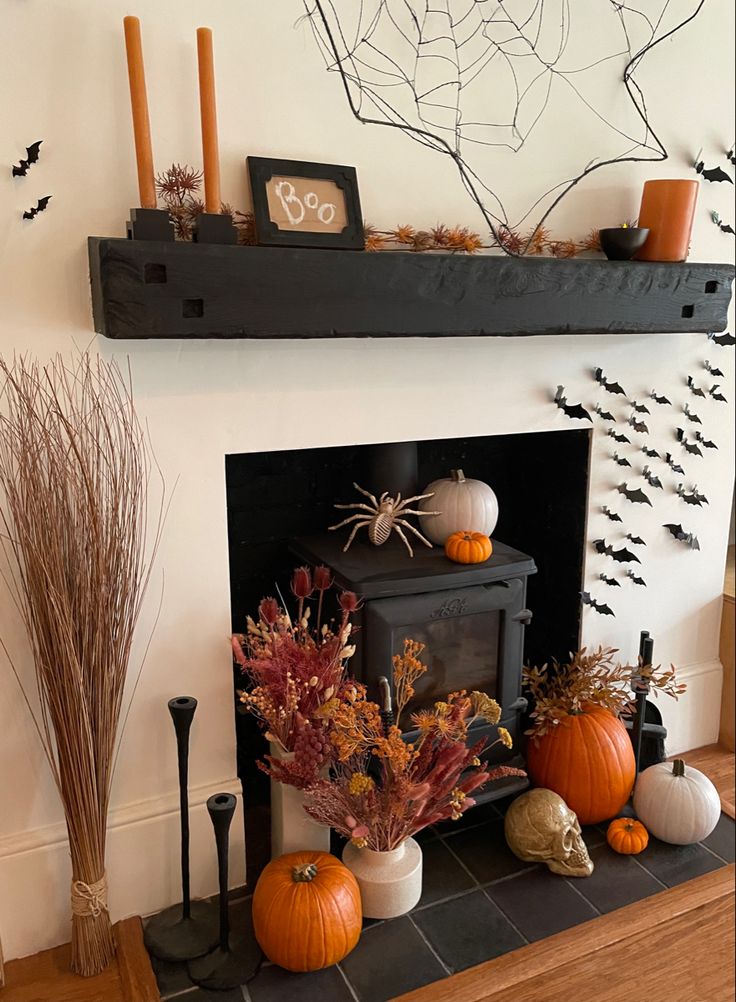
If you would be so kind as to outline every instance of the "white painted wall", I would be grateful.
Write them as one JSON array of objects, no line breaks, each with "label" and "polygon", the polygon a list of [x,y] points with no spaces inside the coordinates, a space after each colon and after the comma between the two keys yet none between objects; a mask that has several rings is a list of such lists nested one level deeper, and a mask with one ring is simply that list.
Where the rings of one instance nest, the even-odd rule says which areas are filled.
[{"label": "white painted wall", "polygon": [[[120,235],[136,190],[121,21],[131,11],[142,17],[156,163],[200,162],[194,30],[207,22],[215,31],[224,196],[238,206],[247,204],[243,157],[251,152],[357,165],[365,216],[377,225],[453,223],[482,225],[449,164],[395,134],[359,126],[349,115],[336,79],[325,73],[306,26],[295,26],[301,4],[179,0],[139,3],[136,10],[117,0],[0,0],[0,163],[15,163],[28,143],[43,137],[42,159],[22,181],[0,171],[0,350],[47,355],[89,346],[108,357],[130,357],[139,411],[148,424],[169,487],[178,481],[140,638],[151,625],[164,575],[163,608],[126,733],[113,792],[109,868],[113,918],[156,910],[177,898],[176,766],[166,699],[187,692],[201,700],[192,734],[193,880],[195,894],[215,891],[216,873],[210,827],[203,804],[210,792],[232,787],[235,766],[230,659],[224,456],[233,452],[563,428],[566,420],[548,401],[559,381],[573,399],[596,400],[589,369],[599,364],[637,397],[655,386],[680,406],[687,398],[684,375],[699,375],[706,356],[727,370],[726,395],[734,400],[733,351],[708,346],[704,336],[677,336],[309,343],[107,343],[92,334],[86,256],[86,235]],[[673,752],[716,738],[721,671],[717,658],[721,591],[733,480],[732,407],[709,402],[698,406],[720,450],[689,466],[711,503],[703,512],[686,508],[671,494],[653,511],[635,512],[628,524],[647,539],[646,589],[621,588],[613,620],[585,611],[585,640],[616,645],[630,656],[643,626],[656,637],[658,658],[681,665],[691,691],[678,705],[663,704]],[[702,143],[711,158],[730,140],[733,117],[733,6],[724,0],[710,0],[691,27],[653,52],[641,73],[653,122],[673,157],[667,165],[608,168],[581,185],[552,219],[552,229],[563,237],[636,215],[642,182],[646,177],[689,176],[687,162]],[[4,666],[0,672],[0,927],[6,958],[25,955],[69,937],[68,858],[55,791],[14,682]],[[523,203],[567,168],[566,151],[587,141],[571,110],[549,136],[545,156],[504,170]],[[707,220],[711,205],[733,223],[733,208],[724,185],[703,191],[691,249],[694,260],[729,260],[734,244]],[[617,480],[604,439],[596,438],[591,489],[590,533],[613,535],[597,508]],[[0,601],[0,628],[28,679],[30,670],[25,643],[4,592]],[[665,521],[684,521],[696,528],[703,550],[693,554],[670,543],[660,526]],[[20,220],[22,210],[48,192],[54,196],[46,213],[29,225]],[[604,558],[590,555],[586,579],[593,588]],[[672,419],[655,412],[652,424],[669,435]],[[235,822],[234,880],[243,881]],[[544,506],[548,486],[530,483]],[[596,36],[593,17],[583,38]]]}]

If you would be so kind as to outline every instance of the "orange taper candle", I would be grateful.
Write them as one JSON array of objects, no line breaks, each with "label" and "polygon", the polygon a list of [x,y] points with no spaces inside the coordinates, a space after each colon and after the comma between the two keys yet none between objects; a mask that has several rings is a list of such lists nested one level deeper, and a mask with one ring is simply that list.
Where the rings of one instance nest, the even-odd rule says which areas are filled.
[{"label": "orange taper candle", "polygon": [[688,257],[691,233],[699,185],[699,181],[687,179],[659,179],[645,181],[637,226],[648,228],[650,232],[644,245],[636,256],[638,260],[669,262],[684,262]]},{"label": "orange taper candle", "polygon": [[205,197],[205,210],[209,213],[221,213],[219,154],[218,143],[212,29],[200,26],[197,30],[197,39],[199,78]]},{"label": "orange taper candle", "polygon": [[126,16],[123,21],[125,37],[135,144],[140,201],[141,208],[156,209],[156,198],[151,140],[139,19],[133,16]]}]

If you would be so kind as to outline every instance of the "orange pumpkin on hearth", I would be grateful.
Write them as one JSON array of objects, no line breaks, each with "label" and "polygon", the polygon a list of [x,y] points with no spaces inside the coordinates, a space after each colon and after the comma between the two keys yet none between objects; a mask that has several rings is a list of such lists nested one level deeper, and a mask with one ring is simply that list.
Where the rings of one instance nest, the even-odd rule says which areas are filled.
[{"label": "orange pumpkin on hearth", "polygon": [[448,537],[445,544],[445,552],[447,557],[455,562],[466,564],[472,564],[486,561],[492,555],[492,544],[490,538],[481,532],[469,531],[457,531]]},{"label": "orange pumpkin on hearth", "polygon": [[287,970],[298,972],[315,971],[338,963],[355,947],[361,934],[362,914],[360,891],[354,874],[332,854],[313,851],[301,851],[286,854],[272,861],[266,866],[257,883],[253,897],[252,916],[256,940],[269,960]]},{"label": "orange pumpkin on hearth", "polygon": [[621,854],[637,854],[643,851],[648,845],[649,837],[647,830],[640,821],[627,817],[614,819],[609,825],[607,831],[607,842],[614,851]]},{"label": "orange pumpkin on hearth", "polygon": [[527,751],[527,768],[533,784],[555,791],[576,814],[581,824],[595,824],[613,817],[620,812],[630,796],[635,781],[635,763],[632,745],[625,727],[615,715],[605,708],[591,705],[581,712],[564,716],[554,728],[541,737],[531,736]]}]

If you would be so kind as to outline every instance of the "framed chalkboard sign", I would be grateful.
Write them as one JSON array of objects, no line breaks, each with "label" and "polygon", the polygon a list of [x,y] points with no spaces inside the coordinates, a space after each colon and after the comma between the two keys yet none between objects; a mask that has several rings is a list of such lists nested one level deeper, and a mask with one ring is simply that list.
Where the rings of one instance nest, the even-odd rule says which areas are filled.
[{"label": "framed chalkboard sign", "polygon": [[257,243],[261,245],[356,249],[361,250],[365,246],[356,172],[353,167],[257,157],[247,157],[247,164],[251,190]]}]

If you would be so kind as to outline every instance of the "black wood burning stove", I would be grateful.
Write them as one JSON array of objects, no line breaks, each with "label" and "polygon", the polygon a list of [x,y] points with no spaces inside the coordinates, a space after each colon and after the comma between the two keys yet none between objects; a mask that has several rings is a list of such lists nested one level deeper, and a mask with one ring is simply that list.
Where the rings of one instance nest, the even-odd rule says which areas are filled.
[{"label": "black wood burning stove", "polygon": [[[502,708],[501,724],[511,733],[515,747],[511,751],[498,744],[486,754],[492,765],[507,764],[522,767],[520,718],[527,705],[521,693],[524,629],[533,615],[526,607],[527,577],[537,571],[532,557],[495,541],[493,556],[483,564],[462,565],[451,562],[439,548],[416,547],[414,558],[409,558],[402,541],[392,538],[379,548],[357,539],[345,554],[343,535],[324,534],[295,541],[292,548],[298,559],[312,565],[324,564],[332,568],[337,586],[357,593],[363,604],[355,618],[357,650],[349,665],[352,674],[368,686],[369,697],[380,702],[378,679],[391,676],[391,657],[402,650],[405,637],[426,643],[423,658],[430,668],[417,685],[415,696],[400,722],[408,740],[412,737],[410,713],[459,689],[480,690],[495,698]],[[489,785],[475,797],[479,803],[513,793],[528,786],[525,778],[511,777]],[[487,734],[492,741],[496,728],[485,724],[472,727],[472,742]]]}]

